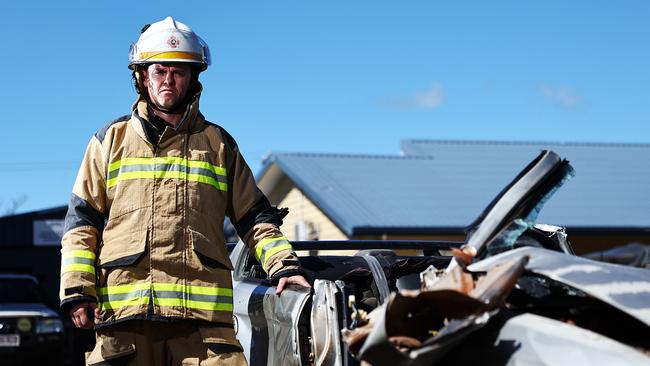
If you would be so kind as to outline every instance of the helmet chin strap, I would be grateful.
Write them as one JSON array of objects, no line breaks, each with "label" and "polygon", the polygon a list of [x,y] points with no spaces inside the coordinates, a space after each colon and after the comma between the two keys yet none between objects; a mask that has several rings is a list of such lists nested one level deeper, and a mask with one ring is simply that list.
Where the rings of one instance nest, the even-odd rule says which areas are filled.
[{"label": "helmet chin strap", "polygon": [[184,112],[187,108],[187,106],[190,102],[187,96],[183,99],[170,108],[166,108],[159,105],[151,100],[147,94],[145,97],[145,99],[150,106],[155,110],[165,113],[170,114],[178,114]]}]

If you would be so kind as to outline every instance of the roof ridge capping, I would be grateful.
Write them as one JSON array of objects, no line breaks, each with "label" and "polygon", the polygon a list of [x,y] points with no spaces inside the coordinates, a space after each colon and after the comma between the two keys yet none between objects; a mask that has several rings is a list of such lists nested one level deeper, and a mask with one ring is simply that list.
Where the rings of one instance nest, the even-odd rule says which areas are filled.
[{"label": "roof ridge capping", "polygon": [[540,145],[563,146],[577,146],[600,147],[643,147],[650,148],[650,143],[635,143],[613,142],[585,142],[557,141],[553,142],[549,141],[524,141],[490,140],[468,140],[436,139],[401,139],[401,145],[403,146],[407,144],[433,144],[456,145]]},{"label": "roof ridge capping", "polygon": [[275,158],[290,157],[295,157],[316,158],[320,157],[325,158],[351,158],[374,159],[412,160],[434,160],[434,156],[411,156],[396,154],[369,154],[337,153],[320,153],[298,152],[271,152],[263,159],[263,163],[272,162]]}]

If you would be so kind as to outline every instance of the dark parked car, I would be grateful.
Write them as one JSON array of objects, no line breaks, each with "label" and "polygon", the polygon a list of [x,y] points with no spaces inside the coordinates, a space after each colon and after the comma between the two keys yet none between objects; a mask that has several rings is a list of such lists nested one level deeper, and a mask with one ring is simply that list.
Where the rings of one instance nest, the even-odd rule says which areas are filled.
[{"label": "dark parked car", "polygon": [[[295,242],[295,250],[318,250],[320,255],[301,255],[300,259],[314,290],[294,289],[277,296],[260,266],[243,243],[239,242],[230,255],[234,268],[234,312],[237,334],[250,365],[359,365],[363,360],[375,366],[386,365],[650,365],[650,270],[598,262],[575,256],[563,227],[536,224],[535,220],[543,204],[574,172],[569,163],[552,152],[544,151],[526,167],[493,201],[468,228],[467,240],[462,242],[354,241]],[[329,250],[358,249],[356,255],[327,254]],[[419,249],[422,255],[404,255],[402,249]]]},{"label": "dark parked car", "polygon": [[49,364],[58,364],[62,363],[64,341],[63,324],[58,313],[46,306],[43,300],[37,279],[31,275],[13,274],[0,274],[0,365],[41,364],[45,361]]}]

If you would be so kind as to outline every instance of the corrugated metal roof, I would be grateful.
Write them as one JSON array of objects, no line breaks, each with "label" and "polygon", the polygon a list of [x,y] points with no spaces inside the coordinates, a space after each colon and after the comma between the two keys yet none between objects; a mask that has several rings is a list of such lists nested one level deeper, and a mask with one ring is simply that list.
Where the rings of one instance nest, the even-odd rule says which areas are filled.
[{"label": "corrugated metal roof", "polygon": [[[403,140],[402,145],[402,153],[408,156],[429,156],[435,160],[462,165],[465,169],[476,172],[485,182],[485,188],[496,189],[505,185],[537,154],[544,149],[550,149],[570,161],[576,172],[576,176],[557,192],[555,196],[548,202],[539,217],[539,221],[577,227],[639,227],[650,228],[650,144],[573,143],[469,141],[422,140]],[[474,189],[482,189],[477,185]]]},{"label": "corrugated metal roof", "polygon": [[349,236],[358,228],[433,229],[459,228],[470,224],[502,189],[544,148],[550,148],[571,161],[577,173],[575,178],[566,183],[547,204],[540,215],[539,222],[571,227],[624,228],[650,227],[650,153],[650,145],[572,144],[522,143],[466,141],[404,140],[402,144],[403,156],[288,153],[274,153],[267,159],[263,174],[274,163]]}]

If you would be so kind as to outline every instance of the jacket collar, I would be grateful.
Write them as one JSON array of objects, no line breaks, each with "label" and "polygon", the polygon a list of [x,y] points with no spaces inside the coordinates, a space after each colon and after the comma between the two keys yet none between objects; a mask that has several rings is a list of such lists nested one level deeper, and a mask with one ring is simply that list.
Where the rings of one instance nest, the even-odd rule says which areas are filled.
[{"label": "jacket collar", "polygon": [[[201,131],[205,123],[205,119],[199,110],[199,101],[202,88],[201,84],[199,83],[198,91],[194,95],[193,100],[188,105],[183,118],[181,122],[175,130],[178,134],[185,133],[195,133]],[[132,106],[132,116],[130,123],[140,137],[150,142],[144,127],[143,123],[150,123],[150,118],[147,106],[147,102],[140,94],[139,96]]]}]

